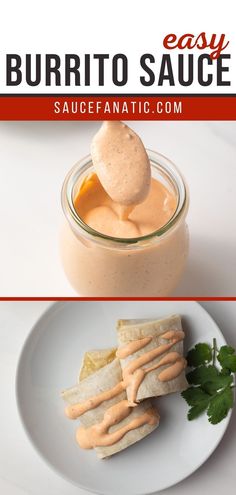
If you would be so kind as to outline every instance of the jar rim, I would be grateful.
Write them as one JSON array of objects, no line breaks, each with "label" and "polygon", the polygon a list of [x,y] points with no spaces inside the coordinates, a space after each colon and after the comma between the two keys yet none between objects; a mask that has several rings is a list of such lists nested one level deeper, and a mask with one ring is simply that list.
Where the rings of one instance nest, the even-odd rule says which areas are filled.
[{"label": "jar rim", "polygon": [[184,212],[187,212],[188,206],[188,190],[184,178],[174,163],[162,154],[152,150],[146,149],[151,165],[166,175],[174,186],[177,192],[177,205],[175,211],[172,216],[165,225],[147,235],[133,238],[121,238],[107,235],[97,231],[84,222],[75,209],[73,198],[73,190],[81,175],[87,171],[88,167],[92,165],[92,160],[90,154],[79,160],[69,172],[65,179],[62,187],[61,198],[62,208],[67,219],[74,229],[80,229],[90,237],[99,241],[108,242],[112,242],[121,246],[127,245],[129,246],[151,240],[158,239],[168,232],[175,226],[177,222]]}]

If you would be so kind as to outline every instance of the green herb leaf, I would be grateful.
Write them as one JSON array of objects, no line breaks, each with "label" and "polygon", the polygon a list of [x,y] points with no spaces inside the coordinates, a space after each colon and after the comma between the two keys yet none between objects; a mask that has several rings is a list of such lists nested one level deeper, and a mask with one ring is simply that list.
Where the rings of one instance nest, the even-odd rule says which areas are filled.
[{"label": "green herb leaf", "polygon": [[221,373],[219,373],[216,379],[211,381],[205,382],[203,386],[204,390],[208,393],[212,395],[213,395],[218,391],[232,384],[233,382],[233,376],[231,375],[225,375]]},{"label": "green herb leaf", "polygon": [[187,374],[187,379],[190,384],[199,385],[203,385],[207,382],[217,379],[218,373],[216,368],[212,365],[202,365]]},{"label": "green herb leaf", "polygon": [[217,393],[211,400],[208,408],[207,413],[209,420],[212,424],[216,424],[223,420],[227,415],[229,411],[233,406],[233,394],[232,389],[228,386],[220,392]]},{"label": "green herb leaf", "polygon": [[222,368],[221,373],[221,375],[231,375],[231,371],[230,370],[226,368]]},{"label": "green herb leaf", "polygon": [[206,343],[198,343],[200,344],[196,344],[194,348],[189,351],[187,357],[188,366],[192,367],[196,367],[204,364],[211,361],[212,359],[212,350],[210,346]]},{"label": "green herb leaf", "polygon": [[194,406],[198,404],[200,402],[205,401],[209,402],[209,401],[211,397],[200,387],[190,387],[181,393],[182,397],[185,399],[189,406]]},{"label": "green herb leaf", "polygon": [[207,409],[209,402],[207,401],[201,401],[196,405],[190,408],[188,412],[188,420],[191,421],[195,419]]},{"label": "green herb leaf", "polygon": [[222,373],[218,371],[216,367],[212,365],[202,365],[199,367],[194,369],[194,370],[187,374],[187,378],[188,382],[192,385],[201,385],[203,390],[209,394],[213,394],[217,391],[229,385],[233,382],[233,377],[227,374]]},{"label": "green herb leaf", "polygon": [[236,358],[235,351],[232,347],[228,346],[222,346],[217,357],[217,358],[223,369],[227,369],[231,371],[232,372],[236,372]]},{"label": "green herb leaf", "polygon": [[[210,424],[216,424],[226,417],[230,409],[233,407],[234,399],[232,388],[234,387],[234,379],[233,372],[236,372],[236,357],[235,350],[229,346],[222,346],[218,352],[216,340],[214,337],[212,349],[207,343],[200,343],[190,350],[187,356],[188,363],[193,369],[187,375],[188,382],[191,386],[181,394],[186,401],[190,408],[188,412],[188,418],[190,421],[196,418],[206,410]],[[221,366],[220,370],[216,365],[216,357]]]}]

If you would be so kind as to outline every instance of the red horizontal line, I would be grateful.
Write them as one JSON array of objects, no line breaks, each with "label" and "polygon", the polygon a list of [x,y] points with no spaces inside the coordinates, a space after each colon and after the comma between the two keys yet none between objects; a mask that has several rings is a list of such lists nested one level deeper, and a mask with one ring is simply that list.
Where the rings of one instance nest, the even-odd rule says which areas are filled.
[{"label": "red horizontal line", "polygon": [[168,297],[164,298],[148,297],[0,297],[0,301],[53,301],[51,302],[58,301],[236,301],[236,297]]}]

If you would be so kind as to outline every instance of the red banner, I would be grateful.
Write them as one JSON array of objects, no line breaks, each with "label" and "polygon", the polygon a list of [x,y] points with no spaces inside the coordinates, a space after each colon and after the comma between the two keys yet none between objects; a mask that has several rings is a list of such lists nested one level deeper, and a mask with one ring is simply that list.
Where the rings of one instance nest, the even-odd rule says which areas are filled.
[{"label": "red banner", "polygon": [[221,120],[236,120],[236,95],[205,96],[194,95],[188,96],[136,95],[121,96],[89,95],[26,95],[1,95],[0,100],[0,120],[104,120]]}]

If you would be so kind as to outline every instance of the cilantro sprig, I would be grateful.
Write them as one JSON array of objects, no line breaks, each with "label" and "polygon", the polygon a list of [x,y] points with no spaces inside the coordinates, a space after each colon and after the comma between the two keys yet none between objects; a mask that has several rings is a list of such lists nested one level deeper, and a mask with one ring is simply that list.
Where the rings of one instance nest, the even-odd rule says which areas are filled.
[{"label": "cilantro sprig", "polygon": [[205,411],[207,413],[208,419],[211,424],[216,424],[223,420],[227,415],[229,411],[233,406],[234,402],[233,388],[234,388],[234,374],[236,371],[236,356],[234,348],[227,346],[222,346],[218,351],[216,339],[213,339],[213,347],[206,343],[197,343],[194,348],[189,351],[187,355],[187,362],[189,367],[193,368],[187,375],[187,379],[190,387],[181,394],[186,401],[190,408],[188,412],[188,418],[190,421],[196,418]]}]

